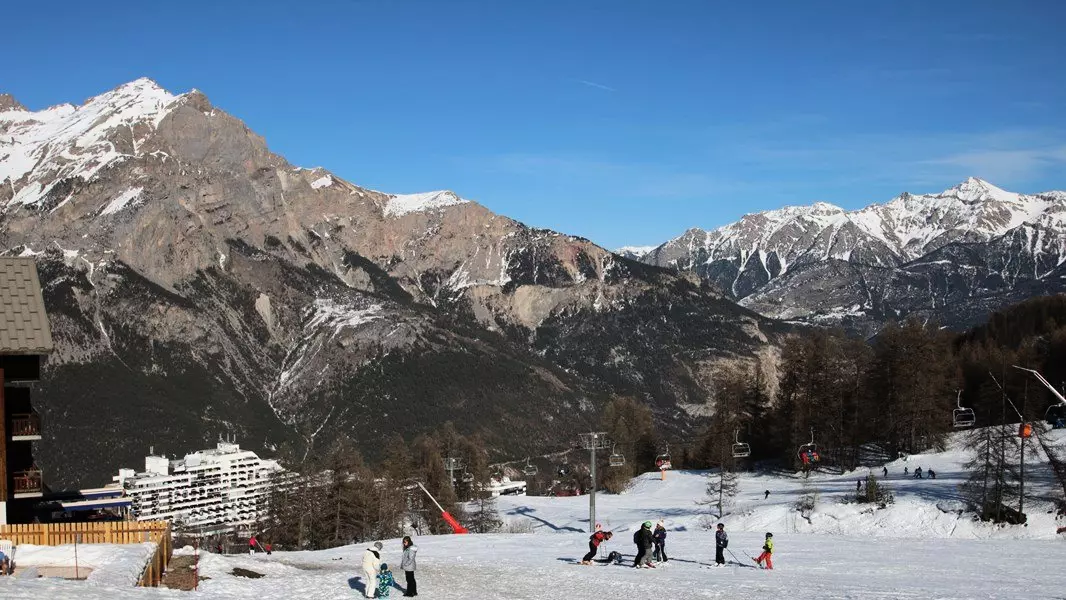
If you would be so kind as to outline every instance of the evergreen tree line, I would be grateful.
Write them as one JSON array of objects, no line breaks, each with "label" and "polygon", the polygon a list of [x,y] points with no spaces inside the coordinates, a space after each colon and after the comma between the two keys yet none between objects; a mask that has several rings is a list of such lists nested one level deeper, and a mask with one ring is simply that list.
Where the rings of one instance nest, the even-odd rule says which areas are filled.
[{"label": "evergreen tree line", "polygon": [[[386,443],[380,464],[369,466],[351,440],[341,439],[320,456],[298,456],[282,451],[281,461],[288,471],[274,482],[269,511],[259,529],[267,540],[288,548],[323,549],[352,543],[399,537],[410,527],[418,533],[443,533],[452,531],[436,507],[419,487],[420,482],[443,508],[474,532],[496,531],[501,526],[492,497],[487,490],[491,475],[484,443],[478,435],[462,436],[449,421],[432,433],[418,436],[410,444],[397,434]],[[456,459],[459,469],[449,472],[445,467],[445,458]]]}]

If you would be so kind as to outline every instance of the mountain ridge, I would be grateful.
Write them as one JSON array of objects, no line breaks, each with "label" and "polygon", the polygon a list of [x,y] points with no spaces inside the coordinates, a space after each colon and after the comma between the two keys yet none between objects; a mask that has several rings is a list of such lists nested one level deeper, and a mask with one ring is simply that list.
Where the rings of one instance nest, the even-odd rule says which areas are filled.
[{"label": "mountain ridge", "polygon": [[[81,106],[63,105],[35,112],[16,109],[0,112],[0,251],[37,257],[57,346],[37,395],[47,424],[41,463],[59,485],[90,485],[109,479],[108,456],[121,464],[139,459],[149,444],[176,453],[230,434],[255,450],[292,448],[301,454],[348,436],[373,460],[382,447],[375,440],[398,433],[409,438],[449,419],[467,433],[479,433],[501,453],[528,454],[544,444],[559,444],[596,423],[599,408],[616,394],[641,398],[670,431],[690,431],[714,406],[710,374],[719,363],[770,361],[772,343],[789,329],[740,306],[697,277],[625,259],[579,237],[526,226],[448,191],[392,195],[354,185],[326,169],[294,167],[237,118],[217,109],[200,91],[174,95],[142,78],[91,98]],[[100,414],[113,415],[104,427],[90,428]]]}]

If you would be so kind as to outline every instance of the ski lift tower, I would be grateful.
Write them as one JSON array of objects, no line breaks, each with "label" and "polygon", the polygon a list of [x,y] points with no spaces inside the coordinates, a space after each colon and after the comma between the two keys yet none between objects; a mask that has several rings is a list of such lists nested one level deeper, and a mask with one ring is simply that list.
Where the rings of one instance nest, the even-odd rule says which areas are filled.
[{"label": "ski lift tower", "polygon": [[605,432],[592,432],[579,434],[581,447],[590,451],[590,472],[589,517],[590,524],[589,529],[590,533],[595,530],[596,516],[595,498],[596,492],[596,451],[606,449],[611,446],[610,442]]},{"label": "ski lift tower", "polygon": [[461,458],[447,457],[443,459],[444,469],[449,472],[449,481],[454,491],[456,485],[455,478],[455,471],[461,471],[464,467],[464,463]]}]

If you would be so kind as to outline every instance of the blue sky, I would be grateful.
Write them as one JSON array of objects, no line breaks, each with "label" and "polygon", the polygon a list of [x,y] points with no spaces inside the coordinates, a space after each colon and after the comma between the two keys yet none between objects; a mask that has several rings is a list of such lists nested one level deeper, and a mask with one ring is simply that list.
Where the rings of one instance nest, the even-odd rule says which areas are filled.
[{"label": "blue sky", "polygon": [[659,243],[693,226],[716,227],[749,212],[822,200],[853,208],[910,192],[940,191],[972,175],[1018,192],[1066,189],[1066,35],[1066,2],[900,1],[882,3],[814,0],[769,2],[684,1],[532,2],[417,0],[325,2],[185,2],[17,3],[4,9],[7,18],[0,86],[32,109],[85,98],[143,75],[175,93],[199,88],[219,107],[243,119],[295,165],[325,167],[359,185],[396,193],[449,189],[527,223],[585,236],[608,247]]}]

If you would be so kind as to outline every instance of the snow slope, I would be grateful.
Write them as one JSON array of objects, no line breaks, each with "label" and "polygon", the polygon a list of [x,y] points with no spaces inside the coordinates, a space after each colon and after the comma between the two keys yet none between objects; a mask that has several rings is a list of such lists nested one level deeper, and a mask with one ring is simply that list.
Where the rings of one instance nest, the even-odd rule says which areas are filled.
[{"label": "snow slope", "polygon": [[[618,534],[603,550],[618,550],[632,560],[631,530],[641,521],[664,519],[669,530],[667,548],[672,560],[652,571],[609,565],[583,567],[575,564],[587,547],[587,498],[501,497],[498,507],[505,520],[525,519],[534,523],[534,533],[419,537],[419,583],[421,596],[444,600],[475,599],[730,598],[771,598],[803,600],[932,598],[945,599],[996,598],[1041,599],[1062,598],[1066,589],[1066,552],[1050,528],[1056,521],[1042,511],[1048,503],[1039,499],[1053,490],[1043,455],[1036,455],[1030,463],[1035,495],[1029,511],[1032,526],[999,528],[973,522],[971,517],[952,512],[965,453],[956,445],[946,452],[912,456],[887,464],[897,504],[877,512],[840,503],[863,473],[812,475],[808,482],[820,497],[809,524],[791,508],[805,491],[803,480],[795,474],[743,476],[735,511],[722,519],[731,534],[727,568],[713,569],[713,535],[699,527],[708,508],[700,504],[710,472],[669,472],[664,482],[651,473],[636,478],[626,494],[598,496],[599,520]],[[200,598],[265,599],[314,598],[318,600],[359,597],[364,584],[358,571],[361,552],[369,543],[322,551],[230,556],[202,555]],[[119,597],[189,598],[186,592],[93,586],[81,582],[0,579],[0,596],[6,599],[79,598],[90,600]],[[758,552],[766,530],[775,532],[775,571],[755,569],[749,558]],[[902,467],[937,470],[937,480],[903,478]],[[395,567],[400,562],[399,540],[386,540],[383,559]],[[260,580],[232,576],[234,566],[264,574]],[[1066,443],[1063,432],[1054,432],[1052,444]]]}]

